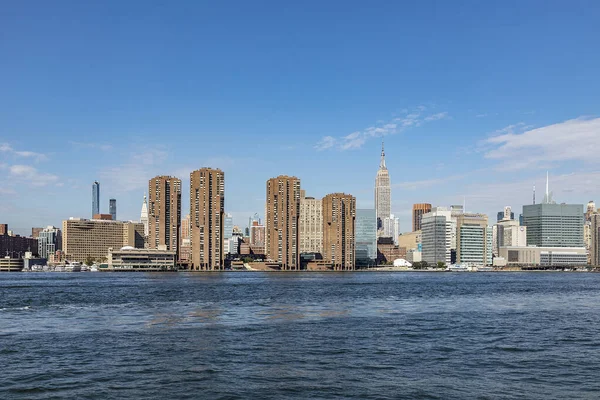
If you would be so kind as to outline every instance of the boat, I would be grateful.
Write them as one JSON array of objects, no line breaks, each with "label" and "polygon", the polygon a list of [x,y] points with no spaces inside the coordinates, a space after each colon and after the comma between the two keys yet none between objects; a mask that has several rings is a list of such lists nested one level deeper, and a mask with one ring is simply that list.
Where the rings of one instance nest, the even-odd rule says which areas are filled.
[{"label": "boat", "polygon": [[99,270],[97,265],[95,264],[90,267],[89,272],[98,272]]},{"label": "boat", "polygon": [[494,270],[492,266],[478,266],[476,270],[478,271],[476,272],[492,272]]},{"label": "boat", "polygon": [[81,264],[82,263],[76,262],[72,262],[63,267],[65,268],[65,272],[81,272],[82,269]]},{"label": "boat", "polygon": [[465,272],[469,271],[469,267],[465,265],[457,264],[451,264],[453,265],[449,265],[446,270],[448,271],[455,272]]},{"label": "boat", "polygon": [[62,265],[57,265],[54,270],[56,272],[64,272],[66,271],[66,267]]}]

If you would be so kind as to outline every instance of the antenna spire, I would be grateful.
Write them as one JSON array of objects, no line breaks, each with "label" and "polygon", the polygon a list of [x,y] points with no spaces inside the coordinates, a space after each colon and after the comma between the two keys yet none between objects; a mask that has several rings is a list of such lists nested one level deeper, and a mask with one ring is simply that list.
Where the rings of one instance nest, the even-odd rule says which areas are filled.
[{"label": "antenna spire", "polygon": [[381,154],[380,169],[388,169],[386,168],[385,159],[384,142],[382,139],[382,149]]}]

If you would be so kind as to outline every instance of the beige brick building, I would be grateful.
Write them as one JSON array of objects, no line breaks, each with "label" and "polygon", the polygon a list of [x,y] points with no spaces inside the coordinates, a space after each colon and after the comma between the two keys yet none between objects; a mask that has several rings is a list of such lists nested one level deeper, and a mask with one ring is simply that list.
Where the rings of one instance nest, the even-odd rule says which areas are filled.
[{"label": "beige brick building", "polygon": [[140,223],[105,220],[91,220],[76,218],[63,221],[62,228],[62,248],[67,260],[72,261],[85,262],[89,256],[94,260],[102,260],[106,258],[109,248],[119,249],[125,246],[131,246],[137,248],[144,248],[144,225]]},{"label": "beige brick building", "polygon": [[223,257],[224,207],[225,196],[224,191],[225,184],[223,171],[217,169],[203,168],[190,173],[190,188],[191,252],[192,270],[219,270],[224,268]]},{"label": "beige brick building", "polygon": [[340,193],[333,193],[324,197],[322,201],[323,223],[323,260],[330,262],[335,270],[350,270],[355,269],[355,233],[356,199],[351,195]]},{"label": "beige brick building", "polygon": [[265,219],[266,237],[265,250],[268,259],[278,263],[286,270],[294,270],[299,269],[299,234],[298,230],[300,206],[300,179],[288,176],[277,176],[279,177],[268,179],[266,186],[266,207]]},{"label": "beige brick building", "polygon": [[181,180],[177,178],[169,176],[158,176],[149,180],[149,185],[148,192],[149,196],[148,209],[148,248],[153,249],[158,249],[158,246],[163,245],[170,251],[174,251],[178,254],[181,218]]},{"label": "beige brick building", "polygon": [[323,223],[322,200],[311,197],[305,197],[305,190],[301,190],[300,201],[299,230],[299,239],[300,243],[299,248],[300,253],[323,253]]}]

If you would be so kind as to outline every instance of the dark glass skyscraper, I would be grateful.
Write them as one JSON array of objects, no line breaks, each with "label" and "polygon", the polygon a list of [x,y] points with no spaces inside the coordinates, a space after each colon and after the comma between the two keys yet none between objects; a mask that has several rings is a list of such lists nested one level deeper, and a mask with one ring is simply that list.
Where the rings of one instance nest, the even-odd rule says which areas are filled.
[{"label": "dark glass skyscraper", "polygon": [[95,215],[100,214],[100,185],[98,181],[93,182],[92,191],[92,217]]},{"label": "dark glass skyscraper", "polygon": [[377,217],[375,209],[356,209],[355,232],[355,241],[356,265],[359,267],[364,267],[374,265],[376,264],[377,252]]},{"label": "dark glass skyscraper", "polygon": [[117,208],[116,199],[110,199],[109,202],[109,213],[111,214],[112,218],[112,220],[117,220]]}]

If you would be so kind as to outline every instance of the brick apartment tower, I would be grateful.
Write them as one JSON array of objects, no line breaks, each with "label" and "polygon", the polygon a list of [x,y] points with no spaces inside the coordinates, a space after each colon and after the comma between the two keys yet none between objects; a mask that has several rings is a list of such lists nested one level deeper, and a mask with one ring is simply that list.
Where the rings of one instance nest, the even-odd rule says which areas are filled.
[{"label": "brick apartment tower", "polygon": [[297,177],[279,176],[278,177],[269,179],[266,186],[266,205],[265,216],[266,224],[266,254],[268,259],[281,263],[282,269],[289,270],[294,270],[299,269],[299,229],[300,189],[300,181]]},{"label": "brick apartment tower", "polygon": [[170,251],[175,251],[178,260],[181,217],[181,180],[177,178],[169,176],[157,176],[149,181],[148,193],[149,197],[148,206],[148,248],[155,249],[163,245]]},{"label": "brick apartment tower", "polygon": [[326,196],[322,199],[323,221],[323,259],[332,264],[334,270],[351,270],[355,269],[355,232],[356,200],[352,195],[341,193],[334,193]]},{"label": "brick apartment tower", "polygon": [[224,268],[223,256],[224,210],[224,172],[218,169],[203,168],[190,173],[190,222],[191,252],[192,270],[220,270]]},{"label": "brick apartment tower", "polygon": [[432,204],[422,203],[413,204],[412,215],[412,231],[415,232],[421,230],[421,226],[422,216],[427,213],[431,212],[432,208]]}]

